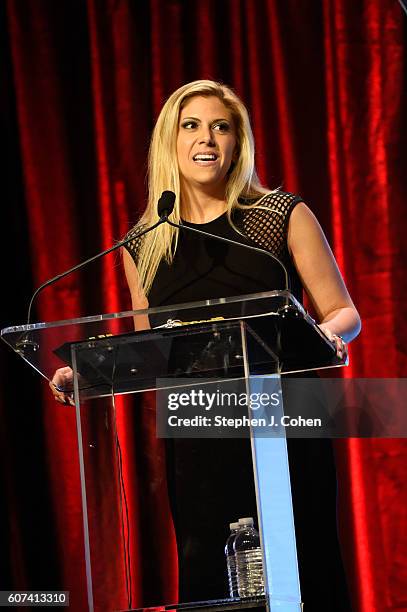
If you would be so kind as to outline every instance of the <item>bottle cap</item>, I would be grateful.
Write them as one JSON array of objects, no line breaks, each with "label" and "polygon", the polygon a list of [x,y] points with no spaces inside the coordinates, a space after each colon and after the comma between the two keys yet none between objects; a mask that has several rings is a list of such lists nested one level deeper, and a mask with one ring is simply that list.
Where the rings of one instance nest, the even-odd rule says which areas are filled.
[{"label": "bottle cap", "polygon": [[239,519],[239,525],[245,525],[252,526],[254,525],[254,521],[252,517],[245,517]]},{"label": "bottle cap", "polygon": [[229,524],[230,531],[231,530],[236,530],[238,529],[240,525],[239,526],[239,522],[233,522]]}]

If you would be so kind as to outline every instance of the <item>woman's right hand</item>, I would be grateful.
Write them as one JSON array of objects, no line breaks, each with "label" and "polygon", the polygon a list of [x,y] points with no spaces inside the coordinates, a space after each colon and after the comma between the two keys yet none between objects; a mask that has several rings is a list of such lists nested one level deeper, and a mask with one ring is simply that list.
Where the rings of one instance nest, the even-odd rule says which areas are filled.
[{"label": "woman's right hand", "polygon": [[73,393],[65,393],[59,389],[67,387],[73,380],[73,371],[69,366],[61,368],[57,369],[53,376],[52,380],[48,383],[54,396],[55,401],[61,404],[75,406],[75,403],[73,397]]}]

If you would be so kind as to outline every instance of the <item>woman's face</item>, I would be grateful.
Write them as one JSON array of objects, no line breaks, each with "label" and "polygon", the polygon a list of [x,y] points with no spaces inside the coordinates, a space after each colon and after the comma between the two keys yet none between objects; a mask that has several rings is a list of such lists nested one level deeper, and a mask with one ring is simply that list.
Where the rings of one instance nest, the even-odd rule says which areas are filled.
[{"label": "woman's face", "polygon": [[182,184],[190,186],[205,187],[217,193],[221,188],[223,192],[227,182],[227,174],[233,161],[236,148],[236,136],[235,127],[231,112],[216,96],[195,96],[188,100],[180,114],[177,141],[177,155]]}]

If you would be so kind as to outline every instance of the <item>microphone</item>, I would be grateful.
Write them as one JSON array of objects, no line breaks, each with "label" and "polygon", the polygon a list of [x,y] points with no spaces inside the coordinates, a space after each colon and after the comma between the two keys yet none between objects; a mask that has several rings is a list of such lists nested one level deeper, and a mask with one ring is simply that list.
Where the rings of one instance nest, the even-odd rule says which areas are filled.
[{"label": "microphone", "polygon": [[[288,272],[286,267],[281,260],[271,253],[263,249],[253,246],[249,244],[241,243],[237,241],[204,231],[185,225],[178,224],[166,218],[165,221],[174,228],[183,229],[220,241],[250,250],[270,257],[279,264],[284,273],[285,283],[284,291],[290,291],[290,282]],[[164,192],[160,199],[167,193],[172,194],[174,200],[175,202],[175,194],[171,192]]]},{"label": "microphone", "polygon": [[[27,325],[31,324],[30,323],[32,306],[35,299],[42,290],[47,287],[68,275],[80,269],[102,257],[124,246],[135,239],[140,237],[156,228],[164,222],[168,221],[168,217],[172,212],[174,208],[175,198],[175,194],[170,191],[164,191],[158,201],[157,210],[159,218],[158,222],[132,236],[121,241],[109,248],[93,256],[50,279],[45,282],[36,289],[29,303],[27,319]],[[32,345],[30,341],[26,338],[20,342],[22,348]]]},{"label": "microphone", "polygon": [[176,196],[172,191],[166,191],[163,192],[158,202],[157,209],[158,215],[163,222],[168,220],[168,216],[173,212]]}]

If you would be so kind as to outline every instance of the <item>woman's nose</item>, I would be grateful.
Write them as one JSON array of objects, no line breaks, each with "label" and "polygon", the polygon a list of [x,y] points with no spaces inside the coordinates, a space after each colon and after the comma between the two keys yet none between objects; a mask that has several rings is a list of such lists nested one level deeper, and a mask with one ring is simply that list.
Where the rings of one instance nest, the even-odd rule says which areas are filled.
[{"label": "woman's nose", "polygon": [[214,145],[215,143],[213,134],[212,130],[210,126],[202,126],[200,135],[199,136],[199,142],[201,143],[205,143],[209,145]]}]

